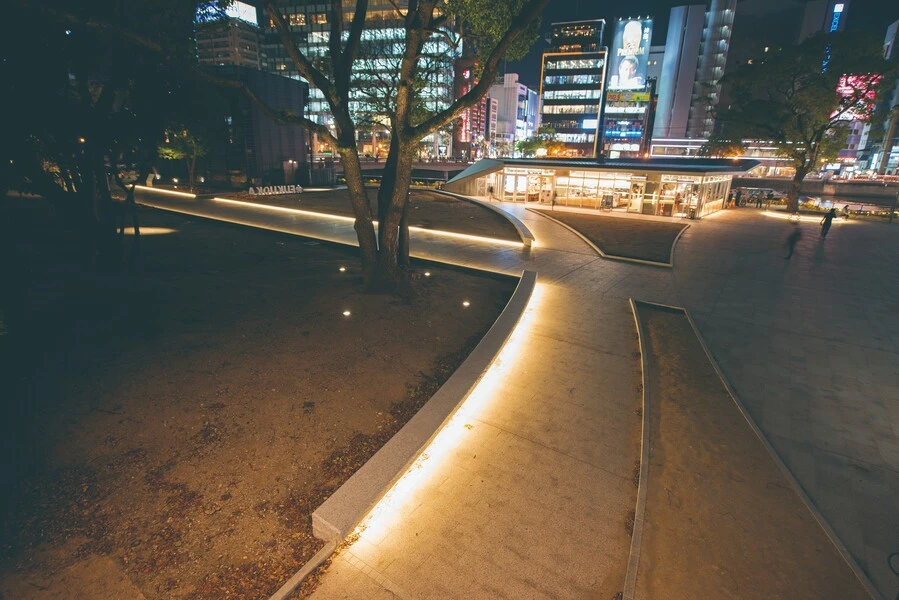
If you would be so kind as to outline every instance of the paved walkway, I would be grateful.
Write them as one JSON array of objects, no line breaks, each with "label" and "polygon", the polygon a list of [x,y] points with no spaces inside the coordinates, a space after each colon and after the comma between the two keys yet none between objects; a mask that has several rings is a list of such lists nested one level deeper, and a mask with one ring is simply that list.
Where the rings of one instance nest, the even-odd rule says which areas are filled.
[{"label": "paved walkway", "polygon": [[687,230],[678,245],[673,273],[679,304],[690,309],[706,342],[752,416],[812,500],[885,598],[892,600],[899,594],[899,578],[888,569],[887,555],[899,551],[899,267],[899,225],[858,221],[835,224],[825,242],[820,242],[817,223],[802,223],[803,235],[791,260],[784,260],[783,241],[792,225],[747,209],[725,211]]},{"label": "paved walkway", "polygon": [[[627,298],[684,306],[691,311],[713,354],[772,444],[885,597],[895,597],[899,582],[886,567],[886,557],[899,542],[899,324],[896,314],[899,280],[890,260],[899,254],[899,227],[856,222],[835,226],[825,244],[817,244],[815,228],[809,224],[792,261],[783,260],[781,244],[791,225],[748,209],[724,211],[695,224],[680,238],[673,271],[599,259],[573,234],[521,206],[504,205],[532,229],[539,244],[530,251],[419,233],[412,235],[415,256],[512,274],[531,268],[539,273],[537,313],[517,335],[518,353],[493,394],[470,419],[454,450],[407,498],[392,521],[345,550],[324,577],[315,597],[611,597],[621,589],[630,539],[624,522],[634,505],[633,466],[638,453],[639,417],[637,342]],[[344,243],[354,243],[352,224],[206,201],[167,199],[154,202],[169,208]]]}]

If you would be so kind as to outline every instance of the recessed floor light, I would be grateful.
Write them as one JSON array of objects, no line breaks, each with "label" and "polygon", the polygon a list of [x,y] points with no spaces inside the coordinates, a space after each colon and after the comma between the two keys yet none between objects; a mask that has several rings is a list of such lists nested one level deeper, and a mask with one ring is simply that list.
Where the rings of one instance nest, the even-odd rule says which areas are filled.
[{"label": "recessed floor light", "polygon": [[351,315],[351,311],[347,310],[344,310],[342,314],[347,317]]},{"label": "recessed floor light", "polygon": [[430,277],[431,275],[430,271],[425,271],[424,274],[425,277]]},{"label": "recessed floor light", "polygon": [[463,307],[467,307],[466,308],[470,306],[470,302],[466,300],[462,302]]},{"label": "recessed floor light", "polygon": [[344,266],[340,266],[339,269],[340,272],[344,272],[346,271],[346,267]]}]

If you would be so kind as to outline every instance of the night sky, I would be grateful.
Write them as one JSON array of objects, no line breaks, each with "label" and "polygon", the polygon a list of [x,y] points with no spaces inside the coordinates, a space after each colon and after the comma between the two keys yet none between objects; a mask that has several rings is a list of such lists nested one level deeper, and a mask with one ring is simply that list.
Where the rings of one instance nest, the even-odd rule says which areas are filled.
[{"label": "night sky", "polygon": [[[544,38],[549,34],[552,22],[602,18],[606,19],[605,44],[609,44],[614,33],[614,23],[616,18],[649,15],[654,17],[652,45],[664,45],[667,32],[667,22],[671,7],[688,4],[690,0],[551,0],[543,15],[543,29],[546,35],[536,43],[529,54],[523,60],[505,63],[505,72],[518,73],[520,81],[534,89],[539,89],[540,58],[542,53],[548,46]],[[868,30],[880,36],[884,35],[888,25],[899,18],[899,3],[895,0],[851,0],[847,20],[847,28]],[[769,15],[776,20],[779,13],[790,8],[800,8],[806,3],[801,0],[738,0],[735,30],[739,27],[740,14]]]}]

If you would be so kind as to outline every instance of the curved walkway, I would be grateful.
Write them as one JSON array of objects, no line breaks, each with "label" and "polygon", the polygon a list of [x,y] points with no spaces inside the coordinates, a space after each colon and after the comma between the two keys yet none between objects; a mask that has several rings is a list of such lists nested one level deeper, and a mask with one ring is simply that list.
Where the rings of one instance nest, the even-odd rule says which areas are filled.
[{"label": "curved walkway", "polygon": [[[628,298],[687,307],[725,373],[769,440],[854,556],[886,596],[894,585],[882,562],[897,536],[897,428],[897,359],[896,278],[873,272],[838,254],[863,246],[867,261],[878,244],[887,245],[882,256],[895,256],[898,236],[885,225],[869,240],[864,226],[835,228],[823,249],[817,247],[810,228],[792,261],[782,260],[780,244],[787,224],[748,210],[722,212],[691,227],[680,240],[673,271],[603,260],[573,234],[519,206],[503,205],[532,229],[538,244],[529,251],[422,234],[412,240],[416,257],[516,275],[526,269],[538,272],[537,304],[528,323],[515,333],[516,356],[459,433],[452,451],[379,527],[372,528],[339,554],[321,581],[316,598],[441,597],[611,597],[622,589],[629,545],[628,518],[637,492],[632,478],[639,447],[640,376],[637,341]],[[355,241],[351,224],[256,212],[245,208],[169,198],[162,207],[343,243]],[[816,349],[823,348],[829,369],[820,370]]]}]

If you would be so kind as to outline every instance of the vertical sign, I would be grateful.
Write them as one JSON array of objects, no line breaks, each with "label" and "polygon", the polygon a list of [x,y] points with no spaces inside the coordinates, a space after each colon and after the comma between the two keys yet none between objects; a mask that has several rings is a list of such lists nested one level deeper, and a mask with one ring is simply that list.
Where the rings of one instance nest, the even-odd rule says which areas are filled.
[{"label": "vertical sign", "polygon": [[609,88],[614,90],[633,89],[643,89],[646,84],[647,69],[652,32],[652,19],[628,19],[617,20],[615,36],[613,41],[611,61],[611,74]]}]

